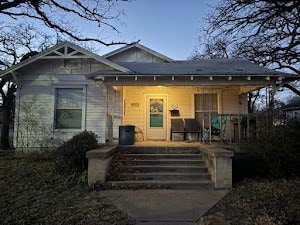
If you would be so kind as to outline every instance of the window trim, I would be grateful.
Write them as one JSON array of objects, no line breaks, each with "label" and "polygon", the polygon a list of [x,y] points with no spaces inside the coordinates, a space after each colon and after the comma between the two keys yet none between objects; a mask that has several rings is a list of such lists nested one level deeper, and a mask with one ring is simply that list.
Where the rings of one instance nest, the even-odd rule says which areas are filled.
[{"label": "window trim", "polygon": [[[64,84],[66,85],[53,85],[52,87],[53,97],[54,95],[53,104],[53,116],[52,120],[53,128],[54,131],[69,132],[78,132],[86,130],[86,114],[87,100],[87,96],[86,85],[71,85],[73,84],[68,85]],[[82,89],[82,113],[81,124],[81,128],[65,128],[67,129],[61,128],[56,128],[56,117],[57,109],[56,105],[57,95],[57,89]]]}]

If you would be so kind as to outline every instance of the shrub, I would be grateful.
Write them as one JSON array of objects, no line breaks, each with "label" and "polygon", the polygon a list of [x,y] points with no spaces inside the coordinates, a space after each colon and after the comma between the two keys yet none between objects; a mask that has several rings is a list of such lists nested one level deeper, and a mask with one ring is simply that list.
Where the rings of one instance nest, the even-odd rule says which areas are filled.
[{"label": "shrub", "polygon": [[286,122],[286,124],[282,125],[267,127],[259,132],[256,137],[253,137],[243,141],[242,146],[241,145],[243,151],[249,154],[252,164],[251,169],[254,169],[257,176],[264,177],[278,178],[281,177],[293,177],[300,176],[300,153],[299,149],[300,139],[300,126],[299,121],[291,120]]},{"label": "shrub", "polygon": [[56,150],[55,154],[55,158],[56,166],[59,171],[70,172],[72,173],[77,172],[82,172],[86,170],[88,163],[86,157],[86,152],[93,149],[97,148],[98,145],[96,137],[97,137],[93,132],[89,131],[84,131],[74,136],[69,140],[64,143]]}]

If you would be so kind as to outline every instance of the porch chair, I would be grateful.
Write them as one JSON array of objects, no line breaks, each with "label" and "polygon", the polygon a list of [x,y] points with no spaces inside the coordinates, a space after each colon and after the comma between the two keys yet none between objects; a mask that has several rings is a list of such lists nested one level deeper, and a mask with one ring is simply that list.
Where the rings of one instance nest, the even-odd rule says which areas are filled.
[{"label": "porch chair", "polygon": [[185,129],[186,135],[190,133],[191,134],[197,134],[197,140],[199,140],[200,136],[200,135],[202,132],[199,124],[197,120],[196,119],[192,119],[188,118],[189,119],[184,119],[185,125]]},{"label": "porch chair", "polygon": [[185,141],[186,133],[184,126],[184,122],[182,118],[173,118],[175,119],[171,119],[171,122],[170,137],[171,142],[173,139],[173,133],[178,133],[183,134],[183,138]]},{"label": "porch chair", "polygon": [[219,137],[221,141],[223,141],[225,130],[227,118],[226,116],[218,115],[212,115],[211,118],[211,135],[213,136],[217,136]]}]

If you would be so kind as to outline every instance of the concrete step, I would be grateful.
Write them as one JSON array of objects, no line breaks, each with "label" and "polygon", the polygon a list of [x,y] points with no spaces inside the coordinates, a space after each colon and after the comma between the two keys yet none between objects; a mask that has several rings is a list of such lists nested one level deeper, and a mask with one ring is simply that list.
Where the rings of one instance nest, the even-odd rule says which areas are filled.
[{"label": "concrete step", "polygon": [[190,189],[194,189],[207,188],[212,186],[211,176],[208,172],[208,169],[202,159],[202,155],[198,147],[159,147],[127,146],[119,146],[115,164],[117,167],[116,174],[110,177],[111,181],[108,181],[108,185],[115,186],[119,188],[170,188],[175,189],[179,188]]},{"label": "concrete step", "polygon": [[122,153],[144,154],[200,154],[200,151],[198,147],[153,147],[133,146],[119,146],[118,149],[119,152]]},{"label": "concrete step", "polygon": [[161,172],[156,172],[154,173],[122,173],[120,174],[120,178],[123,180],[209,180],[211,179],[211,175],[208,173],[181,173],[175,172],[171,173]]},{"label": "concrete step", "polygon": [[122,188],[128,188],[132,187],[143,188],[150,188],[152,187],[157,188],[178,189],[195,189],[208,188],[212,187],[213,183],[212,181],[206,180],[127,180],[123,181],[108,181],[107,184],[115,187]]},{"label": "concrete step", "polygon": [[127,154],[122,154],[121,157],[126,160],[135,159],[153,159],[157,160],[162,159],[202,159],[202,154],[143,154],[129,153]]},{"label": "concrete step", "polygon": [[203,160],[195,159],[165,159],[147,160],[142,159],[134,160],[123,160],[123,159],[118,161],[121,163],[123,164],[121,165],[128,166],[134,165],[141,166],[155,165],[164,166],[171,165],[176,166],[174,165],[183,166],[188,166],[190,165],[201,166],[199,165],[204,166],[205,164]]},{"label": "concrete step", "polygon": [[175,165],[165,165],[167,166],[159,165],[148,165],[146,166],[124,166],[125,171],[126,169],[131,172],[142,172],[140,173],[146,172],[144,173],[151,172],[174,172],[191,173],[195,173],[208,172],[208,168],[202,165],[183,166]]}]

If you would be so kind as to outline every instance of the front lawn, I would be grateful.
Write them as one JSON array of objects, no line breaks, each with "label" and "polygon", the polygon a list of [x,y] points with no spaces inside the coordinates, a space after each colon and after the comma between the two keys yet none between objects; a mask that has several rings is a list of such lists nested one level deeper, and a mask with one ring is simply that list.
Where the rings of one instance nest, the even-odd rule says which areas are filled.
[{"label": "front lawn", "polygon": [[133,222],[129,217],[99,196],[97,192],[89,191],[87,186],[68,181],[65,175],[58,174],[55,170],[54,165],[50,160],[41,160],[29,158],[17,158],[11,159],[0,157],[0,224],[5,225],[12,224],[17,225],[21,224],[40,225],[70,225],[74,224],[79,225],[100,225],[119,224],[117,225],[133,224]]},{"label": "front lawn", "polygon": [[204,217],[206,221],[215,220],[212,218],[219,218],[221,221],[228,222],[223,224],[238,225],[293,225],[300,224],[300,179],[298,178],[286,180],[287,179],[249,179],[241,182],[226,196],[211,209]]}]

